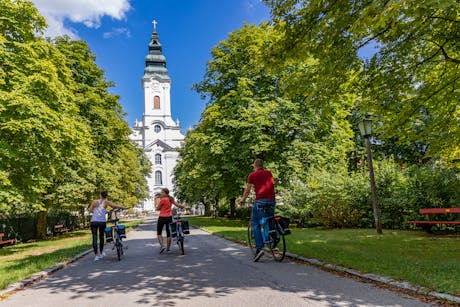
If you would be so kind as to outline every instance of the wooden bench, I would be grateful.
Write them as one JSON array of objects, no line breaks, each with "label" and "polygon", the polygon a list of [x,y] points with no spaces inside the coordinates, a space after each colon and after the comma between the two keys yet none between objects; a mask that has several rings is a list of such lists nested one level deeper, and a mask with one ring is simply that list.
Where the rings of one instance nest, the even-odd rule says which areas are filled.
[{"label": "wooden bench", "polygon": [[53,235],[60,234],[64,233],[68,231],[68,228],[64,227],[66,226],[62,224],[56,224],[55,226],[54,224],[53,231]]},{"label": "wooden bench", "polygon": [[444,215],[447,214],[460,214],[460,208],[425,208],[419,210],[420,214],[428,215],[427,216],[427,220],[421,221],[411,221],[410,223],[415,225],[417,227],[421,227],[430,230],[431,226],[434,225],[460,225],[460,221],[459,220],[455,221],[445,221],[431,220],[431,216],[433,215],[440,214]]},{"label": "wooden bench", "polygon": [[4,234],[5,233],[0,233],[0,248],[4,247],[2,246],[10,245],[14,245],[15,243],[15,239],[13,239],[3,240]]}]

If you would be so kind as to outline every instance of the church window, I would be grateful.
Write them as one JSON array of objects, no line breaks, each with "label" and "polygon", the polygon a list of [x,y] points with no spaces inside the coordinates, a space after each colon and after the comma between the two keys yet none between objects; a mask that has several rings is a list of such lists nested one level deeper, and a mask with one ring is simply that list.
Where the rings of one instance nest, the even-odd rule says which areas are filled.
[{"label": "church window", "polygon": [[155,125],[154,128],[155,133],[159,133],[161,130],[161,126],[159,125]]},{"label": "church window", "polygon": [[162,163],[162,159],[161,154],[155,154],[155,164],[157,165],[161,165]]},{"label": "church window", "polygon": [[156,171],[155,174],[155,184],[158,185],[162,185],[162,172],[160,171]]},{"label": "church window", "polygon": [[154,109],[160,109],[160,97],[158,96],[154,96]]}]

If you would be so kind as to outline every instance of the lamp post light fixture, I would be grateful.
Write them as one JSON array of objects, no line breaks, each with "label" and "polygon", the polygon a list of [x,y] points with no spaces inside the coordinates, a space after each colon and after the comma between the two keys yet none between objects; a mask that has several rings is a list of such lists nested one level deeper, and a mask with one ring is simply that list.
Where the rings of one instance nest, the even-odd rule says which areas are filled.
[{"label": "lamp post light fixture", "polygon": [[372,120],[367,118],[365,118],[360,121],[358,125],[362,136],[366,138],[370,137],[372,133]]},{"label": "lamp post light fixture", "polygon": [[382,234],[382,229],[380,216],[380,212],[378,202],[376,186],[372,160],[370,139],[369,139],[372,134],[372,120],[367,118],[361,120],[358,125],[362,136],[363,136],[366,149],[369,173],[371,190],[372,198],[373,211],[375,223],[376,230],[378,234]]}]

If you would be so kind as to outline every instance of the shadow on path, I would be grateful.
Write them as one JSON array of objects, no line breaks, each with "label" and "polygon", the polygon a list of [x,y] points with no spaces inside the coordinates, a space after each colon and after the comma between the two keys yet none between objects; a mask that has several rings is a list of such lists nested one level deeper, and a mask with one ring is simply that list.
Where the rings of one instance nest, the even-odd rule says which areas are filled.
[{"label": "shadow on path", "polygon": [[[300,265],[290,261],[279,263],[266,256],[257,263],[252,262],[250,249],[214,236],[197,229],[191,229],[191,235],[186,237],[185,248],[185,255],[181,256],[177,246],[172,246],[171,252],[160,255],[155,231],[156,225],[150,221],[139,226],[136,230],[129,233],[126,243],[129,247],[121,261],[117,260],[115,251],[107,250],[107,257],[97,262],[89,255],[25,290],[17,293],[0,303],[9,306],[59,306],[58,304],[69,306],[108,306],[113,304],[131,306],[141,305],[156,306],[189,306],[218,305],[233,306],[267,305],[345,306],[431,306],[410,298],[402,298],[398,294],[363,283],[333,275],[310,266]],[[37,302],[37,297],[45,302]]]}]

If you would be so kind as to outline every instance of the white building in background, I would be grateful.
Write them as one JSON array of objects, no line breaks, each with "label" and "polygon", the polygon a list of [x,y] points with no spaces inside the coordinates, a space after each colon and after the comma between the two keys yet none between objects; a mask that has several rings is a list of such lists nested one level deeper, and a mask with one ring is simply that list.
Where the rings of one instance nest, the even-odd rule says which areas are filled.
[{"label": "white building in background", "polygon": [[143,148],[152,165],[152,175],[147,179],[150,193],[150,197],[143,203],[143,210],[153,210],[154,206],[153,202],[154,194],[158,192],[165,187],[170,190],[170,195],[174,195],[174,187],[172,182],[173,176],[173,170],[177,163],[179,153],[178,150],[182,145],[185,136],[180,132],[179,120],[174,121],[171,116],[171,103],[170,96],[171,80],[166,67],[166,59],[162,53],[162,46],[159,41],[159,37],[156,31],[156,22],[154,21],[154,28],[148,48],[148,54],[145,59],[145,65],[144,74],[142,78],[142,87],[144,91],[144,111],[141,122],[136,119],[131,138]]}]

